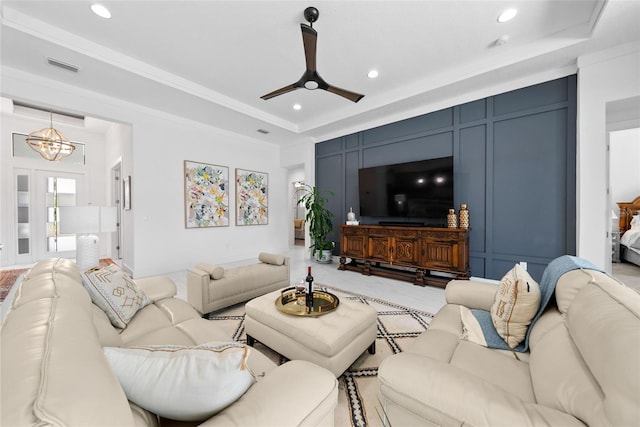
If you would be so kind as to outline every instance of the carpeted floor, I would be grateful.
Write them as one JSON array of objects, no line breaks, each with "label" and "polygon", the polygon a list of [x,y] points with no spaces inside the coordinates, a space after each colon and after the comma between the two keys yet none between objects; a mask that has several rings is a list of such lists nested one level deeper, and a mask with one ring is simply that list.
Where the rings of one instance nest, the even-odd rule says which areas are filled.
[{"label": "carpeted floor", "polygon": [[[404,351],[413,339],[426,330],[433,316],[429,313],[411,309],[385,301],[332,288],[326,288],[341,299],[356,300],[374,307],[378,312],[378,332],[376,342],[376,354],[372,355],[365,351],[339,379],[339,398],[335,421],[335,426],[382,426],[378,413],[381,409],[377,396],[378,388],[377,369],[381,361],[390,355]],[[216,322],[238,341],[247,342],[244,330],[244,304],[240,304],[208,315],[209,319]],[[287,359],[258,342],[254,348],[264,353],[278,364],[285,363]]]},{"label": "carpeted floor", "polygon": [[622,262],[618,263],[612,263],[612,274],[615,278],[619,280],[627,286],[635,290],[640,294],[640,266],[626,262]]},{"label": "carpeted floor", "polygon": [[[0,271],[0,302],[4,301],[10,291],[12,287],[16,282],[19,277],[24,273],[30,269],[28,268],[18,269],[6,270]],[[108,265],[115,264],[115,261],[110,258],[104,258],[99,260],[101,267]]]}]

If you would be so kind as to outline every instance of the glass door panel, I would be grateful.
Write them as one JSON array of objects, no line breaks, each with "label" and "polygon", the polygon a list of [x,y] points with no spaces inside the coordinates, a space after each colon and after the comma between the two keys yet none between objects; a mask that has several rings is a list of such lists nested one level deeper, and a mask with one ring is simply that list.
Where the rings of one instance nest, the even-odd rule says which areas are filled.
[{"label": "glass door panel", "polygon": [[17,213],[17,234],[17,255],[27,255],[31,253],[31,227],[30,218],[31,214],[30,207],[30,177],[28,173],[19,173],[16,175]]},{"label": "glass door panel", "polygon": [[55,253],[69,251],[75,251],[76,247],[76,242],[75,235],[64,235],[59,233],[59,207],[64,206],[76,206],[76,179],[53,176],[47,177],[47,192],[45,197],[46,203],[46,250],[50,253]]},{"label": "glass door panel", "polygon": [[82,192],[85,175],[81,173],[75,173],[60,171],[51,171],[41,170],[36,172],[35,179],[36,187],[34,187],[35,195],[33,199],[37,205],[33,210],[32,217],[32,222],[34,226],[32,242],[35,261],[52,257],[75,258],[76,240],[75,234],[67,235],[61,234],[59,229],[60,215],[60,206],[73,206],[83,202]]}]

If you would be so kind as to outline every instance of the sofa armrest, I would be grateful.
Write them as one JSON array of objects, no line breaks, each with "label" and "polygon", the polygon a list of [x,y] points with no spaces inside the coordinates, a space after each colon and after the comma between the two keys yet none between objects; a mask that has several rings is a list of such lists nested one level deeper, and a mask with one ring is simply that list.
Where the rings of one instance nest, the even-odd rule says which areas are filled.
[{"label": "sofa armrest", "polygon": [[410,353],[400,353],[383,360],[379,369],[380,392],[383,406],[399,406],[425,420],[437,425],[510,426],[538,425],[557,426],[585,426],[582,422],[567,413],[552,408],[526,401],[483,379],[449,363]]},{"label": "sofa armrest", "polygon": [[173,280],[165,276],[154,276],[134,280],[139,287],[147,296],[150,299],[154,302],[163,299],[172,297],[176,295],[177,289]]},{"label": "sofa armrest", "polygon": [[209,301],[209,296],[208,294],[210,278],[210,274],[203,270],[194,267],[187,270],[187,301],[201,314],[205,314],[204,303]]},{"label": "sofa armrest", "polygon": [[221,426],[305,426],[332,425],[334,420],[334,413],[338,397],[338,384],[334,375],[329,371],[310,362],[296,360],[277,367],[255,384],[237,401],[201,425],[206,427]]},{"label": "sofa armrest", "polygon": [[445,298],[448,303],[462,305],[471,309],[478,309],[490,311],[494,301],[497,288],[496,284],[486,282],[470,280],[452,280],[447,285],[445,291]]}]

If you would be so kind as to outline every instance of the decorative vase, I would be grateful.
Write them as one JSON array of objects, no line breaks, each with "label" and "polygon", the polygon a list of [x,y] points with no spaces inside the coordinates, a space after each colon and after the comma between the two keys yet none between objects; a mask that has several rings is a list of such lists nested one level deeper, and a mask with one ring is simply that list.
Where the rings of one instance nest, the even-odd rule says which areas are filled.
[{"label": "decorative vase", "polygon": [[355,213],[351,210],[353,209],[351,207],[350,210],[347,214],[347,221],[355,221],[356,219]]},{"label": "decorative vase", "polygon": [[460,208],[459,215],[459,224],[460,228],[467,229],[469,228],[470,222],[469,215],[469,211],[467,207],[467,204],[463,203],[462,203]]},{"label": "decorative vase", "polygon": [[449,212],[447,216],[447,220],[448,228],[457,228],[458,226],[458,220],[455,211],[455,209],[449,209]]}]

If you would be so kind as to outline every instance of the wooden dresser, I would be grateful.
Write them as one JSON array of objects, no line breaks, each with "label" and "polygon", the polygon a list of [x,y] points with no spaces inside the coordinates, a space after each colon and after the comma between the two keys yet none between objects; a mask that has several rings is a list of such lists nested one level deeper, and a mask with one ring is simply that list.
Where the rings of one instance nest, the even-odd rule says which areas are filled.
[{"label": "wooden dresser", "polygon": [[[338,269],[358,271],[365,275],[376,275],[408,281],[420,286],[431,285],[444,287],[452,278],[465,279],[470,278],[469,259],[469,230],[457,228],[453,229],[447,228],[390,226],[374,225],[340,225],[341,244],[340,263]],[[449,277],[433,273],[448,273]]]}]

